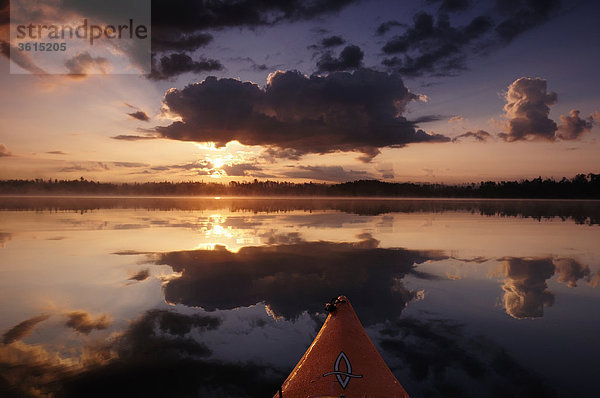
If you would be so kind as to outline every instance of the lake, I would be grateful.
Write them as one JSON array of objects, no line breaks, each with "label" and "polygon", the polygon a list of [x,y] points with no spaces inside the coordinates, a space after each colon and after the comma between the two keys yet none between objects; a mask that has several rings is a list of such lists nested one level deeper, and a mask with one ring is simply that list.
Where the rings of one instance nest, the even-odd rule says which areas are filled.
[{"label": "lake", "polygon": [[229,397],[271,397],[312,341],[324,321],[324,303],[341,294],[348,296],[374,344],[411,397],[550,397],[597,397],[600,339],[600,201],[469,200],[290,198],[0,198],[0,395],[74,397],[110,396]]}]

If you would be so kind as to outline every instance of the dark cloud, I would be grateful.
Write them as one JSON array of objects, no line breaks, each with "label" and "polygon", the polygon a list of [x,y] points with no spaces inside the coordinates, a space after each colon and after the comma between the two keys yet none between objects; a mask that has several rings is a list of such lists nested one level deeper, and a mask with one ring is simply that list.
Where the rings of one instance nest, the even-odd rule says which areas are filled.
[{"label": "dark cloud", "polygon": [[[213,40],[207,30],[221,29],[237,27],[248,27],[269,26],[280,23],[311,19],[336,12],[358,0],[317,0],[309,2],[298,0],[252,0],[201,2],[191,2],[187,0],[152,0],[152,48],[155,55],[160,53],[192,51],[204,46]],[[155,79],[165,79],[182,73],[205,71],[210,67],[214,70],[219,70],[223,67],[217,61],[211,60],[195,63],[180,60],[176,67],[170,68],[168,73],[161,69],[161,65],[153,65],[153,70],[149,77]],[[187,67],[182,67],[183,61]]]},{"label": "dark cloud", "polygon": [[252,69],[256,71],[265,71],[269,69],[269,67],[265,64],[254,64],[253,66],[252,64]]},{"label": "dark cloud", "polygon": [[338,11],[357,0],[317,0],[309,2],[298,0],[251,0],[204,2],[190,2],[186,0],[152,0],[152,23],[153,35],[156,28],[160,31],[172,29],[184,32],[194,32],[208,29],[238,27],[244,26],[248,27],[266,25],[272,25],[277,23],[310,19]]},{"label": "dark cloud", "polygon": [[362,67],[362,62],[364,55],[363,51],[357,46],[353,45],[349,45],[342,50],[338,58],[334,58],[330,52],[324,53],[317,62],[317,68],[319,72],[330,72],[352,70]]},{"label": "dark cloud", "polygon": [[416,124],[427,123],[446,119],[447,117],[440,115],[425,115],[419,117],[415,119],[412,119],[411,122]]},{"label": "dark cloud", "polygon": [[145,167],[149,166],[149,164],[136,162],[112,162],[112,165],[116,167],[132,168],[141,167]]},{"label": "dark cloud", "polygon": [[62,155],[66,155],[68,154],[62,151],[58,151],[58,150],[56,151],[50,151],[46,152],[47,154]]},{"label": "dark cloud", "polygon": [[464,11],[468,9],[470,5],[468,0],[427,0],[428,3],[433,4],[440,3],[439,10],[441,12],[455,12]]},{"label": "dark cloud", "polygon": [[[352,298],[360,318],[366,325],[399,316],[406,304],[414,297],[415,293],[403,287],[401,280],[406,275],[414,272],[415,265],[426,261],[446,258],[441,253],[379,248],[375,239],[365,239],[355,243],[312,242],[296,241],[292,244],[281,244],[253,247],[243,247],[237,253],[218,246],[213,250],[203,250],[172,252],[157,255],[153,262],[171,266],[175,272],[182,272],[181,277],[167,282],[164,287],[165,298],[168,302],[201,307],[209,311],[249,306],[264,301],[276,315],[292,320],[305,311],[315,313],[321,311],[324,298],[335,297],[342,292]],[[376,303],[387,303],[382,307]]]},{"label": "dark cloud", "polygon": [[139,281],[143,281],[149,278],[150,277],[150,273],[149,269],[142,269],[130,277],[128,280]]},{"label": "dark cloud", "polygon": [[472,131],[468,131],[453,138],[452,141],[454,142],[458,141],[462,138],[473,138],[477,141],[482,142],[486,142],[490,137],[491,139],[491,134],[483,130],[478,130],[474,132]]},{"label": "dark cloud", "polygon": [[112,321],[108,315],[104,315],[94,319],[90,315],[90,314],[84,311],[72,311],[65,314],[68,319],[65,324],[65,326],[69,327],[80,333],[84,334],[88,334],[95,330],[102,330],[108,328],[112,323]]},{"label": "dark cloud", "polygon": [[592,129],[594,121],[593,116],[591,116],[587,119],[582,119],[579,117],[580,111],[576,110],[571,110],[568,115],[561,115],[560,118],[561,122],[556,133],[556,137],[563,140],[575,140],[580,138],[584,133],[588,132]]},{"label": "dark cloud", "polygon": [[584,279],[591,283],[591,271],[589,267],[571,258],[561,258],[554,261],[555,268],[558,275],[558,281],[566,284],[571,288],[577,286],[577,281]]},{"label": "dark cloud", "polygon": [[11,156],[11,151],[10,153],[6,145],[2,143],[0,143],[0,157],[6,157]]},{"label": "dark cloud", "polygon": [[69,72],[69,76],[77,78],[86,76],[90,73],[96,73],[107,74],[110,70],[111,64],[109,60],[103,57],[93,57],[87,52],[80,53],[64,62]]},{"label": "dark cloud", "polygon": [[415,15],[413,23],[404,33],[389,40],[383,47],[383,52],[387,55],[402,54],[384,60],[383,64],[393,70],[408,76],[419,76],[423,74],[448,75],[457,70],[465,69],[465,60],[468,49],[492,28],[492,21],[487,16],[480,16],[473,19],[466,25],[459,27],[452,27],[447,18],[439,17],[436,24],[435,16],[422,12]]},{"label": "dark cloud", "polygon": [[164,105],[174,114],[180,116],[182,120],[165,127],[155,127],[156,132],[163,137],[182,141],[213,142],[220,148],[230,141],[236,140],[245,145],[260,145],[294,151],[298,154],[317,153],[323,154],[339,151],[355,151],[363,153],[366,160],[376,157],[380,148],[388,146],[401,147],[411,143],[426,142],[448,142],[450,138],[437,134],[427,134],[401,116],[407,103],[418,98],[408,90],[398,76],[366,69],[360,69],[352,73],[333,73],[326,76],[305,76],[296,71],[276,72],[270,75],[266,87],[262,90],[258,85],[233,79],[218,79],[212,76],[202,82],[189,85],[183,89],[171,89],[165,94]]},{"label": "dark cloud", "polygon": [[70,166],[65,167],[59,170],[59,172],[77,172],[81,171],[86,172],[90,172],[103,171],[110,170],[109,166],[105,163],[101,162],[85,162],[83,163],[74,163]]},{"label": "dark cloud", "polygon": [[30,56],[26,52],[20,51],[9,44],[9,42],[0,40],[0,52],[7,57],[14,63],[25,70],[29,71],[31,74],[40,75],[49,75],[46,71],[37,66],[32,60]]},{"label": "dark cloud", "polygon": [[18,324],[11,328],[2,335],[2,344],[9,344],[14,342],[20,340],[30,334],[37,325],[42,322],[50,318],[50,315],[39,315],[26,320]]},{"label": "dark cloud", "polygon": [[307,166],[300,165],[296,166],[290,166],[290,170],[284,172],[282,176],[288,178],[300,178],[324,181],[342,182],[366,179],[375,179],[375,177],[366,171],[346,170],[340,166]]},{"label": "dark cloud", "polygon": [[[439,76],[449,76],[466,69],[467,58],[473,55],[482,54],[505,45],[526,31],[534,28],[555,16],[560,8],[560,0],[521,0],[497,1],[496,5],[470,20],[467,24],[453,27],[448,14],[468,10],[475,7],[477,2],[462,0],[428,0],[429,4],[440,3],[436,16],[422,11],[415,13],[413,24],[407,28],[403,34],[395,36],[385,43],[383,51],[388,57],[382,61],[384,66],[408,76],[434,75]],[[382,25],[377,29],[377,34],[385,33],[387,26]]]},{"label": "dark cloud", "polygon": [[556,13],[560,8],[561,4],[561,0],[515,0],[505,1],[497,0],[497,5],[499,10],[504,12],[506,17],[494,28],[498,35],[503,41],[508,42],[513,40],[522,33],[546,21]]},{"label": "dark cloud", "polygon": [[551,258],[539,259],[507,258],[503,264],[506,279],[502,288],[504,291],[503,303],[507,313],[515,318],[532,318],[543,317],[543,308],[546,306],[552,306],[554,302],[554,295],[547,288],[546,281],[554,275],[555,268]]},{"label": "dark cloud", "polygon": [[128,115],[135,119],[142,121],[146,121],[146,122],[150,120],[150,117],[143,111],[139,110],[134,112],[128,113],[126,114]]},{"label": "dark cloud", "polygon": [[532,139],[537,139],[554,140],[557,127],[556,123],[548,117],[550,110],[550,106],[557,102],[557,93],[547,91],[547,81],[539,78],[534,79],[522,77],[513,82],[508,88],[506,95],[506,103],[504,107],[508,121],[506,128],[507,132],[499,135],[502,139],[509,141],[516,141]]},{"label": "dark cloud", "polygon": [[130,141],[151,140],[161,138],[157,136],[149,134],[150,135],[120,135],[109,137],[117,140]]},{"label": "dark cloud", "polygon": [[181,170],[193,171],[198,172],[205,171],[208,175],[214,168],[213,162],[205,161],[196,161],[198,162],[193,162],[181,164],[164,165],[151,167],[151,170],[158,171]]},{"label": "dark cloud", "polygon": [[387,324],[380,332],[379,343],[383,357],[411,396],[442,397],[467,397],[484,395],[496,397],[507,396],[534,396],[555,397],[555,393],[540,376],[531,370],[524,367],[507,353],[504,348],[490,341],[483,336],[474,336],[466,330],[465,326],[454,321],[442,319],[418,319],[406,317]]},{"label": "dark cloud", "polygon": [[152,51],[157,52],[167,52],[174,51],[178,52],[193,51],[208,44],[213,40],[213,36],[211,34],[199,32],[191,34],[187,34],[174,31],[166,32],[160,34],[152,34]]},{"label": "dark cloud", "polygon": [[300,152],[291,148],[282,149],[278,148],[268,147],[261,153],[261,158],[262,158],[272,163],[277,159],[299,160],[304,154]]},{"label": "dark cloud", "polygon": [[376,34],[379,36],[383,35],[389,31],[392,27],[403,26],[407,26],[397,21],[392,20],[380,24],[376,30]]},{"label": "dark cloud", "polygon": [[323,38],[320,43],[321,47],[323,48],[327,48],[336,47],[341,45],[345,43],[345,40],[341,37],[336,35],[325,38]]},{"label": "dark cloud", "polygon": [[239,164],[228,165],[224,165],[220,168],[225,171],[228,176],[247,176],[252,174],[251,172],[261,172],[262,168],[253,163],[237,163]]},{"label": "dark cloud", "polygon": [[154,80],[166,80],[181,74],[191,72],[196,73],[223,70],[223,65],[217,60],[202,58],[198,61],[193,60],[190,56],[184,53],[173,53],[169,55],[161,57],[159,62],[154,64],[151,73],[148,77]]},{"label": "dark cloud", "polygon": [[271,396],[288,373],[274,368],[248,363],[228,363],[210,359],[212,352],[206,345],[187,333],[193,331],[201,336],[204,332],[217,329],[221,323],[220,318],[194,314],[188,315],[162,310],[150,310],[134,320],[124,332],[102,343],[84,347],[85,357],[78,365],[65,364],[61,358],[46,351],[41,346],[0,346],[0,368],[2,372],[0,379],[0,395],[8,397],[52,396],[65,397],[145,396],[184,397],[226,397]]}]

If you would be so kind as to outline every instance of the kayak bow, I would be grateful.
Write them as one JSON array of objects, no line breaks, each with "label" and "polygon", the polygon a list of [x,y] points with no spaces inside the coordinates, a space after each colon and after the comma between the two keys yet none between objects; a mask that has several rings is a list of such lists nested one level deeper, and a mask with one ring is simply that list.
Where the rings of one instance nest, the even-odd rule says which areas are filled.
[{"label": "kayak bow", "polygon": [[392,397],[409,398],[408,394],[394,376],[368,336],[346,296],[340,296],[325,307],[330,313],[323,326],[311,345],[285,381],[274,398],[352,397],[371,398],[388,398]]}]

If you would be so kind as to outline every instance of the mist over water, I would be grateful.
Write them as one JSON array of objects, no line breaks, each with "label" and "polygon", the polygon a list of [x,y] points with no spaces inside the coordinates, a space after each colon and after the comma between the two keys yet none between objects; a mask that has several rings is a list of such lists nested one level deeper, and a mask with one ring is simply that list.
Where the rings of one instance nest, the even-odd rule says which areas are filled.
[{"label": "mist over water", "polygon": [[391,369],[412,397],[459,396],[594,396],[597,369],[600,291],[600,204],[596,201],[459,200],[180,198],[68,198],[0,198],[0,395],[73,397],[110,395],[268,397],[275,392],[316,335],[325,318],[323,303],[340,294],[348,296],[366,329]]}]

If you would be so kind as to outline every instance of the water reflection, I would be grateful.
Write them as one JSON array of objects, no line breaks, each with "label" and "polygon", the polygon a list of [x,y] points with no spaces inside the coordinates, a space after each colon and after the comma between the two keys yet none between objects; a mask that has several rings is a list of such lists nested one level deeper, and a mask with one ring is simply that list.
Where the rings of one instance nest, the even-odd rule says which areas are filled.
[{"label": "water reflection", "polygon": [[504,291],[503,302],[507,313],[516,318],[537,318],[543,316],[543,307],[554,305],[555,297],[548,289],[546,281],[558,273],[558,281],[566,284],[571,288],[576,287],[579,280],[586,280],[591,286],[596,287],[600,276],[600,270],[592,279],[590,268],[571,258],[541,258],[537,259],[525,258],[505,258],[502,265],[503,273],[506,279],[502,287]]},{"label": "water reflection", "polygon": [[221,245],[212,250],[201,250],[164,253],[155,256],[154,263],[169,266],[182,276],[166,283],[164,287],[165,298],[168,302],[201,307],[206,310],[229,309],[248,306],[260,302],[265,302],[275,316],[293,320],[303,312],[315,313],[322,310],[323,297],[335,297],[343,292],[354,300],[357,313],[365,325],[397,318],[408,302],[417,296],[417,292],[406,289],[402,283],[402,278],[409,273],[422,278],[433,278],[429,274],[415,271],[415,266],[427,261],[447,259],[441,252],[378,248],[378,240],[366,237],[355,243],[313,242],[302,241],[297,235],[270,237],[271,245],[243,247],[237,252],[231,252]]},{"label": "water reflection", "polygon": [[[431,319],[423,320],[407,317],[389,324],[378,333],[381,338],[378,343],[388,357],[394,372],[405,375],[405,387],[420,386],[411,388],[419,391],[417,396],[434,397],[454,397],[477,396],[502,397],[553,397],[557,395],[549,385],[535,372],[523,367],[501,347],[481,336],[468,336],[464,330],[464,325],[445,319]],[[494,386],[491,392],[489,386]]]},{"label": "water reflection", "polygon": [[[429,200],[240,199],[152,198],[138,199],[96,198],[0,199],[0,396],[45,396],[66,397],[120,395],[143,396],[271,396],[313,339],[324,318],[322,303],[341,293],[348,295],[374,342],[412,396],[592,396],[594,364],[600,349],[597,337],[600,272],[598,202]],[[564,341],[582,341],[565,346]]]},{"label": "water reflection", "polygon": [[247,213],[283,213],[297,211],[333,211],[353,214],[374,216],[389,213],[425,213],[464,212],[489,216],[512,217],[522,217],[540,220],[557,218],[563,220],[572,220],[579,224],[600,225],[600,202],[596,200],[515,200],[461,199],[388,199],[366,198],[362,199],[350,198],[273,198],[263,199],[250,197],[244,198],[222,198],[218,201],[213,198],[165,197],[139,198],[106,197],[0,197],[0,210],[41,211],[76,211],[82,213],[89,211],[104,209],[143,209],[157,211],[183,210],[208,211],[227,209],[232,212]]}]

